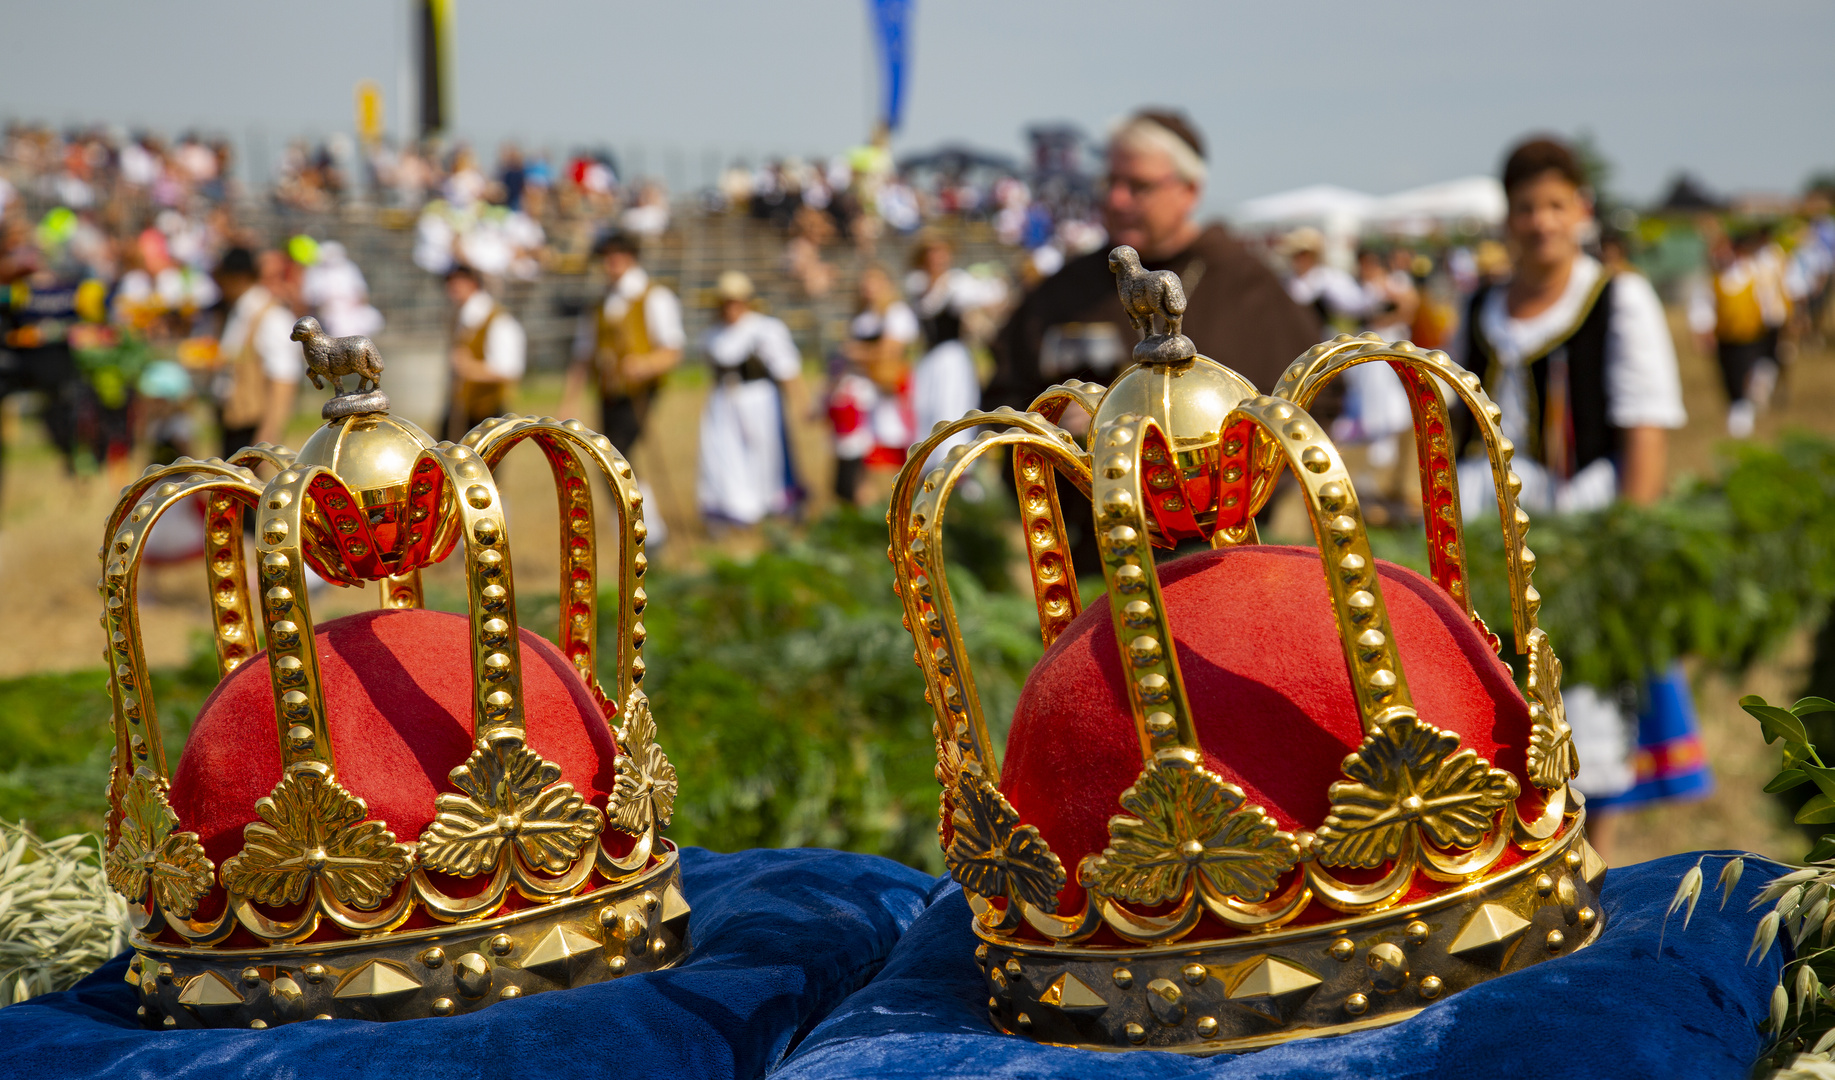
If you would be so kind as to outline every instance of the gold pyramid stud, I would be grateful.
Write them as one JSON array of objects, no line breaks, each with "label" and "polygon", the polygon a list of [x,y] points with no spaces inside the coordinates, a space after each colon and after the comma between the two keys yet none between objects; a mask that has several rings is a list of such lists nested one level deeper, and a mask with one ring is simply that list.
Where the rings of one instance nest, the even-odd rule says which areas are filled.
[{"label": "gold pyramid stud", "polygon": [[1588,842],[1582,839],[1579,845],[1582,861],[1580,869],[1583,879],[1590,885],[1596,885],[1600,879],[1607,872],[1607,865]]},{"label": "gold pyramid stud", "polygon": [[207,970],[188,981],[178,997],[179,1004],[186,1006],[201,1015],[227,1011],[240,1006],[244,1001],[244,994],[216,971]]},{"label": "gold pyramid stud", "polygon": [[1043,1004],[1056,1007],[1068,1013],[1095,1015],[1107,1009],[1108,1003],[1089,986],[1072,973],[1065,972],[1050,984],[1038,1000]]},{"label": "gold pyramid stud", "polygon": [[1240,965],[1226,977],[1226,995],[1231,1002],[1276,1023],[1284,1025],[1322,983],[1321,978],[1307,968],[1278,957],[1264,956]]},{"label": "gold pyramid stud", "polygon": [[1491,966],[1500,971],[1507,965],[1517,945],[1530,925],[1530,921],[1498,904],[1486,903],[1473,912],[1448,948],[1448,952],[1480,964]]},{"label": "gold pyramid stud", "polygon": [[686,935],[691,908],[677,886],[672,882],[664,891],[659,918],[660,925],[676,936],[678,940],[683,939]]},{"label": "gold pyramid stud", "polygon": [[579,968],[594,951],[603,948],[600,942],[564,924],[557,924],[528,952],[521,966],[526,970],[533,970],[557,981],[571,984]]},{"label": "gold pyramid stud", "polygon": [[341,1000],[377,1001],[413,992],[421,988],[424,984],[403,966],[387,961],[371,959],[344,978],[333,992],[333,998]]}]

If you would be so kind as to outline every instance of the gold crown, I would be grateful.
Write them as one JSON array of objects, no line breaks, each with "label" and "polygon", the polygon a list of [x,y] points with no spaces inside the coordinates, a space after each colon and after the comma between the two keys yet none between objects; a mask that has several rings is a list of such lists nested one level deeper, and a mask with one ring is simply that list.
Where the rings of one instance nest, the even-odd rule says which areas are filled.
[{"label": "gold crown", "polygon": [[[941,838],[949,868],[968,894],[995,1027],[1057,1044],[1216,1053],[1395,1022],[1462,988],[1591,943],[1603,925],[1596,891],[1606,867],[1583,838],[1583,800],[1567,786],[1576,766],[1559,690],[1560,665],[1536,619],[1538,604],[1510,444],[1478,379],[1436,351],[1344,335],[1306,351],[1267,396],[1179,335],[1186,300],[1176,275],[1144,272],[1131,248],[1111,254],[1125,308],[1143,339],[1114,385],[1062,384],[1043,393],[1026,414],[1005,408],[940,425],[908,457],[888,513],[896,580],[936,715]],[[1084,896],[1078,910],[1060,910],[1068,869],[1009,800],[947,587],[941,528],[950,493],[982,454],[1010,449],[1041,631],[1048,649],[1081,612],[1053,471],[1091,498],[1113,632],[1141,759],[1139,777],[1110,808],[1107,845],[1074,868]],[[1363,744],[1331,771],[1329,816],[1287,830],[1206,763],[1151,548],[1197,538],[1217,549],[1254,551],[1256,520],[1284,466],[1291,469],[1310,516]],[[1339,452],[1307,409],[1330,381],[1354,365],[1382,361],[1393,366],[1411,396],[1435,601],[1471,620],[1486,656],[1502,648],[1471,606],[1444,382],[1469,407],[1490,457],[1505,540],[1516,646],[1529,662],[1527,703],[1495,672],[1528,727],[1524,776],[1494,767],[1442,727],[1457,718],[1417,715],[1352,483]],[[1073,402],[1093,417],[1085,447],[1055,423]],[[922,464],[952,434],[988,428],[926,475]],[[1068,806],[1086,793],[1070,775],[1040,797]],[[1032,680],[1051,678],[1050,651]],[[1237,702],[1199,701],[1222,712]]]},{"label": "gold crown", "polygon": [[[468,1012],[502,999],[673,965],[688,948],[688,918],[674,845],[657,835],[671,815],[676,785],[642,690],[646,555],[642,500],[629,465],[609,440],[574,421],[517,417],[485,420],[454,445],[388,413],[373,343],[349,337],[306,348],[314,380],[330,375],[336,387],[322,426],[297,453],[262,443],[222,459],[154,467],[124,491],[104,533],[102,593],[116,732],[107,823],[109,881],[129,901],[142,1020],[150,1027],[269,1026],[318,1016],[390,1020]],[[420,835],[401,839],[340,781],[308,592],[307,566],[337,585],[379,582],[383,614],[350,619],[403,619],[422,604],[420,571],[463,549],[469,623],[452,616],[443,638],[455,670],[470,665],[471,754],[458,767],[415,765],[414,778],[440,791]],[[270,683],[277,731],[251,739],[278,738],[282,777],[268,796],[233,813],[223,835],[236,853],[216,864],[174,806],[232,778],[205,765],[187,793],[171,783],[142,645],[135,585],[149,534],[163,514],[196,497],[207,506],[206,564],[222,698],[239,667],[256,657],[259,612],[269,678],[252,686],[260,703]],[[560,649],[566,660],[537,666],[578,707],[566,714],[605,773],[603,809],[582,796],[597,774],[568,776],[527,740],[523,661],[531,640],[520,638],[503,497],[492,470],[522,440],[538,444],[551,467],[562,515]],[[603,472],[618,508],[620,549],[617,684],[609,698],[596,681],[597,561],[590,468]],[[257,520],[256,597],[251,601],[243,543],[244,508]],[[361,378],[351,394],[327,354]],[[264,486],[250,469],[264,463],[277,472]]]}]

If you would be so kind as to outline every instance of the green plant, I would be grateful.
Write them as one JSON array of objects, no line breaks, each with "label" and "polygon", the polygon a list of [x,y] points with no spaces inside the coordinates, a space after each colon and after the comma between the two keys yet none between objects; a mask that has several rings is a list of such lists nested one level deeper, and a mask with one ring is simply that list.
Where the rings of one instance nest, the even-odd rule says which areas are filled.
[{"label": "green plant", "polygon": [[[1752,901],[1753,910],[1770,903],[1774,907],[1758,922],[1747,960],[1765,957],[1783,934],[1794,948],[1794,955],[1788,955],[1771,996],[1769,1025],[1776,1039],[1762,1064],[1807,1069],[1811,1061],[1827,1062],[1835,1041],[1835,991],[1829,987],[1835,973],[1835,836],[1817,839],[1801,867],[1789,866]],[[1835,769],[1825,765],[1805,725],[1804,718],[1835,712],[1835,702],[1821,697],[1804,697],[1787,709],[1770,705],[1757,695],[1743,697],[1739,704],[1758,721],[1767,743],[1781,742],[1781,768],[1764,789],[1776,793],[1811,784],[1816,793],[1797,810],[1799,824],[1835,824]],[[1704,889],[1703,857],[1683,876],[1666,914],[1683,910],[1685,930]],[[1728,859],[1718,876],[1723,908],[1743,873],[1748,855]]]},{"label": "green plant", "polygon": [[[702,573],[657,578],[645,616],[649,632],[645,686],[659,719],[662,741],[681,772],[681,791],[671,837],[726,850],[755,846],[821,845],[878,853],[940,872],[942,860],[935,840],[937,795],[930,710],[886,561],[884,525],[863,515],[845,512],[818,522],[802,540],[782,535],[754,559],[717,559]],[[1042,651],[1031,598],[985,588],[980,574],[963,571],[950,579],[989,719],[1003,728],[1025,676]]]}]

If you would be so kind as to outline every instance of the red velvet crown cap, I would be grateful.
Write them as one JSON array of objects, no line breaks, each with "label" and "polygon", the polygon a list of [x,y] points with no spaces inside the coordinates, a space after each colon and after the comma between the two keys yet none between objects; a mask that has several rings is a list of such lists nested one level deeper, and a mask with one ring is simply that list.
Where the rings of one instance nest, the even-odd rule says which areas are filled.
[{"label": "red velvet crown cap", "polygon": [[[315,633],[327,719],[339,783],[366,801],[370,818],[384,822],[400,841],[416,841],[435,815],[435,795],[454,790],[447,775],[472,752],[471,654],[469,621],[461,615],[423,610],[388,610],[352,614],[321,625]],[[256,820],[255,806],[283,777],[266,652],[240,665],[205,701],[172,780],[170,801],[182,828],[196,832],[210,858],[219,866],[243,847],[243,826]],[[562,768],[562,776],[590,803],[602,809],[615,780],[616,741],[584,681],[555,645],[524,628],[519,634],[527,745]]]},{"label": "red velvet crown cap", "polygon": [[[1364,738],[1319,554],[1311,548],[1252,546],[1194,554],[1160,566],[1159,578],[1205,763],[1259,804],[1286,830],[1317,829],[1329,812],[1328,790]],[[1083,905],[1075,868],[1083,857],[1103,850],[1120,795],[1140,776],[1142,761],[1107,602],[1084,611],[1049,648],[1022,689],[1009,737],[1000,786],[1025,823],[1035,825],[1070,874],[1060,910],[1075,911]],[[1527,707],[1510,674],[1456,602],[1435,584],[1409,569],[1378,560],[1382,594],[1414,705],[1423,720],[1458,734],[1463,746],[1518,776],[1524,775],[1530,726]]]}]

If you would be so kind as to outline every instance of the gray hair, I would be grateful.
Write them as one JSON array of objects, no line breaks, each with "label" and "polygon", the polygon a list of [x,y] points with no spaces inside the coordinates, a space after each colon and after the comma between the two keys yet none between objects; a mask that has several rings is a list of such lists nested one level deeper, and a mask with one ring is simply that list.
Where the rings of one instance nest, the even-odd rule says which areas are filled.
[{"label": "gray hair", "polygon": [[1194,148],[1171,129],[1147,116],[1134,116],[1116,125],[1110,135],[1110,148],[1125,147],[1140,150],[1151,150],[1166,154],[1171,161],[1175,173],[1181,180],[1201,186],[1207,179],[1207,168],[1202,158]]}]

